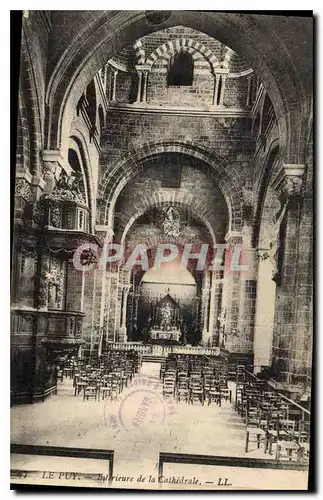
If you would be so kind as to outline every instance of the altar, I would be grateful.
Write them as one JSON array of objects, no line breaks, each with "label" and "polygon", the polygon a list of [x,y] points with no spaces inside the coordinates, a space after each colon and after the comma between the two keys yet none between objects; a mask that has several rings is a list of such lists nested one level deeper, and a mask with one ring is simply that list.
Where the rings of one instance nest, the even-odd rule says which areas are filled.
[{"label": "altar", "polygon": [[180,308],[176,301],[167,293],[165,297],[160,300],[153,309],[152,319],[149,330],[148,341],[152,343],[171,344],[171,343],[178,344],[182,335],[181,328],[182,319],[181,317]]},{"label": "altar", "polygon": [[156,341],[161,340],[165,340],[179,342],[179,341],[181,334],[180,330],[178,329],[168,331],[157,329],[152,329],[150,333],[150,340]]}]

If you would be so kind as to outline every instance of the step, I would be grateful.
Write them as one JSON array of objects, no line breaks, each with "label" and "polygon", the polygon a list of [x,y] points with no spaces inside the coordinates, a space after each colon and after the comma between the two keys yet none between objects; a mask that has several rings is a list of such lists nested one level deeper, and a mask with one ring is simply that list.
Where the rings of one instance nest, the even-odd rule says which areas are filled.
[{"label": "step", "polygon": [[149,362],[162,363],[165,359],[166,358],[162,356],[144,355],[142,357],[142,361],[145,362]]}]

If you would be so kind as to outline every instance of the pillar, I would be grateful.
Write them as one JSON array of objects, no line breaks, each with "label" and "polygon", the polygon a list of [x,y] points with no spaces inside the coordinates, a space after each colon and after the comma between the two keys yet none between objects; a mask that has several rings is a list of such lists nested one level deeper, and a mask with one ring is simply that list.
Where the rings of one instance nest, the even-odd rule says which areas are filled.
[{"label": "pillar", "polygon": [[212,102],[212,105],[217,105],[218,99],[218,94],[219,84],[221,76],[219,73],[215,73],[214,76],[214,90]]},{"label": "pillar", "polygon": [[[273,186],[277,191],[286,209],[283,221],[279,223],[275,257],[277,265],[277,270],[274,278],[277,286],[276,293],[276,299],[275,320],[273,342],[273,367],[278,373],[279,382],[286,386],[290,390],[292,385],[302,385],[307,375],[307,364],[303,357],[307,340],[303,327],[299,328],[299,311],[303,312],[309,304],[309,297],[305,290],[299,290],[297,286],[302,275],[304,267],[300,259],[301,252],[300,241],[300,221],[303,210],[302,187],[305,165],[284,164],[280,169],[273,181]],[[306,271],[312,273],[311,269]]]},{"label": "pillar", "polygon": [[235,362],[234,357],[242,357],[248,361],[252,356],[252,347],[249,332],[246,331],[246,321],[249,323],[248,315],[244,316],[246,301],[246,295],[248,296],[250,283],[246,280],[245,269],[237,269],[232,265],[246,266],[246,262],[238,260],[240,253],[243,248],[244,236],[244,232],[232,232],[226,235],[226,241],[228,245],[228,249],[225,253],[225,267],[223,277],[223,282],[222,303],[220,317],[220,345],[224,346],[232,354],[231,358],[231,362]]},{"label": "pillar", "polygon": [[118,71],[117,69],[113,68],[113,74],[112,87],[111,100],[114,101],[116,100],[116,87]]},{"label": "pillar", "polygon": [[251,103],[251,83],[252,76],[248,76],[247,79],[247,85],[248,83],[247,92],[246,103],[246,107],[249,107]]},{"label": "pillar", "polygon": [[103,260],[99,262],[99,264],[96,270],[97,276],[97,283],[98,287],[96,299],[99,308],[97,312],[99,317],[96,317],[92,327],[94,331],[97,327],[99,331],[99,355],[101,354],[104,335],[106,338],[106,331],[107,327],[106,320],[106,306],[107,300],[106,300],[108,285],[107,275],[110,273],[107,271],[106,258],[106,246],[112,242],[114,233],[112,228],[108,226],[102,226],[96,225],[96,234],[103,243],[102,256]]},{"label": "pillar", "polygon": [[147,94],[148,76],[148,71],[144,71],[144,78],[143,91],[142,102],[146,103],[147,101]]},{"label": "pillar", "polygon": [[273,280],[274,268],[270,257],[270,249],[268,244],[267,248],[257,248],[257,255],[258,266],[257,273],[257,286],[256,309],[255,321],[254,342],[254,374],[260,373],[262,366],[266,367],[271,365],[272,357],[272,349],[275,311],[276,289],[276,285]]},{"label": "pillar", "polygon": [[138,74],[138,83],[137,94],[136,103],[146,103],[147,101],[147,96],[148,78],[150,70],[150,66],[144,65],[136,65],[136,70]]},{"label": "pillar", "polygon": [[240,344],[240,352],[250,356],[250,361],[253,354],[254,328],[256,299],[257,282],[256,281],[256,254],[255,249],[251,247],[252,241],[252,236],[253,230],[249,220],[247,208],[248,205],[244,205],[244,224],[242,230],[242,235],[243,243],[241,249],[241,269],[239,272],[240,281],[239,304],[238,328]]},{"label": "pillar", "polygon": [[126,342],[127,340],[127,329],[126,325],[127,311],[128,293],[129,295],[130,286],[131,285],[127,284],[123,286],[122,303],[121,327],[120,333],[120,337],[119,341],[122,342]]},{"label": "pillar", "polygon": [[203,313],[202,320],[203,324],[202,333],[202,344],[207,346],[210,342],[209,322],[210,304],[210,284],[211,286],[210,277],[210,272],[206,271],[204,274],[204,278],[202,290],[202,315]]},{"label": "pillar", "polygon": [[227,76],[226,74],[222,74],[221,77],[221,87],[219,101],[219,105],[222,106],[223,106],[224,99],[225,87],[226,80]]},{"label": "pillar", "polygon": [[219,301],[222,288],[222,280],[220,276],[220,271],[211,271],[211,279],[210,300],[209,323],[209,327],[208,327],[210,343],[213,345],[216,345],[218,341],[218,330],[217,325],[218,321],[217,321],[219,313],[219,308],[220,304]]},{"label": "pillar", "polygon": [[136,101],[137,103],[141,102],[142,84],[142,71],[137,71],[138,75],[138,79],[137,96]]},{"label": "pillar", "polygon": [[115,276],[115,296],[113,299],[115,302],[115,307],[114,314],[115,312],[114,321],[114,341],[115,341],[119,342],[120,326],[120,322],[122,303],[122,285],[120,281],[121,275],[121,270],[119,265],[117,269]]}]

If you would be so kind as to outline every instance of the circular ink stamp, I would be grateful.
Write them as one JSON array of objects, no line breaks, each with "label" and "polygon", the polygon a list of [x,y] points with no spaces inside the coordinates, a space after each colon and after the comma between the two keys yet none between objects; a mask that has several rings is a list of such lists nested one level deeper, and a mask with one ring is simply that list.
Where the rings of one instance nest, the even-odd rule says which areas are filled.
[{"label": "circular ink stamp", "polygon": [[163,398],[161,381],[156,377],[144,376],[140,376],[133,379],[126,389],[119,395],[118,399],[114,402],[107,399],[105,405],[105,417],[106,425],[117,431],[124,429],[128,431],[143,431],[151,425],[155,424],[160,425],[165,423],[167,417],[175,412],[173,402]]}]

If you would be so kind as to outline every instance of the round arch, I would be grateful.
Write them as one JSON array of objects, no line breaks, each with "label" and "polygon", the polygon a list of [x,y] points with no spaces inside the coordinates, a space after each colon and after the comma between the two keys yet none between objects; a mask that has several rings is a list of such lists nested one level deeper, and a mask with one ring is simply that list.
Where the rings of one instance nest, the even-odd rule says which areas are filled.
[{"label": "round arch", "polygon": [[89,153],[86,145],[86,141],[81,132],[75,129],[73,129],[69,138],[69,149],[73,149],[78,156],[86,190],[86,200],[91,212],[91,227],[93,232],[95,225],[95,215],[96,213],[94,195],[94,185],[92,175],[92,171]]},{"label": "round arch", "polygon": [[37,90],[37,80],[34,69],[32,51],[28,43],[27,37],[24,32],[25,26],[22,33],[21,54],[20,81],[20,90],[25,109],[29,132],[29,145],[30,149],[29,154],[30,161],[29,164],[29,168],[32,174],[37,176],[41,174],[40,152],[43,148],[43,144],[42,140],[43,136],[42,131],[43,129],[39,104],[40,100]]},{"label": "round arch", "polygon": [[[299,114],[309,105],[311,98],[311,82],[305,79],[301,80],[302,71],[296,69],[292,55],[286,48],[282,37],[277,35],[275,30],[281,25],[265,27],[263,19],[255,14],[243,15],[228,13],[185,11],[173,11],[170,17],[160,24],[156,25],[148,24],[145,11],[97,11],[94,15],[91,11],[91,18],[72,40],[67,40],[70,48],[63,52],[50,78],[46,99],[49,109],[46,145],[48,149],[60,149],[63,159],[66,152],[65,141],[69,134],[72,111],[84,88],[84,78],[89,82],[110,57],[128,43],[157,30],[181,24],[203,32],[214,37],[237,52],[242,54],[263,81],[274,106],[279,125],[282,149],[286,162],[302,162],[304,151],[303,140],[301,146],[293,141],[293,135],[299,136]],[[298,33],[304,33],[306,39],[309,32],[311,20],[304,25],[304,18],[300,24],[296,18],[294,30],[301,28]],[[262,58],[265,50],[267,57]]]},{"label": "round arch", "polygon": [[208,63],[209,63],[211,71],[213,72],[215,67],[219,65],[219,62],[214,54],[202,44],[191,39],[182,38],[182,39],[171,40],[160,46],[154,51],[150,54],[145,63],[151,68],[157,60],[157,59],[161,57],[165,58],[170,59],[172,55],[182,50],[186,51],[192,55],[193,60],[201,54]]},{"label": "round arch", "polygon": [[227,204],[229,223],[229,230],[240,230],[242,221],[242,189],[243,183],[240,176],[234,167],[224,158],[210,149],[200,146],[192,141],[188,141],[181,143],[174,141],[162,141],[154,143],[146,143],[142,148],[132,151],[115,166],[113,170],[108,171],[102,181],[102,189],[98,197],[105,201],[104,223],[111,224],[113,220],[115,203],[123,187],[139,172],[144,168],[145,161],[149,160],[154,156],[170,152],[181,153],[202,161],[210,168],[214,179],[222,193]]},{"label": "round arch", "polygon": [[136,221],[141,216],[148,211],[153,208],[160,208],[167,205],[171,202],[173,206],[183,208],[190,211],[192,215],[204,225],[207,229],[209,233],[213,246],[215,246],[216,242],[216,237],[213,229],[211,224],[207,218],[208,213],[206,208],[203,203],[199,202],[198,208],[196,205],[198,201],[192,197],[190,202],[184,198],[177,200],[164,200],[162,201],[152,200],[152,202],[149,206],[145,205],[139,208],[137,212],[133,215],[124,228],[121,239],[121,246],[124,245],[129,231]]},{"label": "round arch", "polygon": [[263,211],[265,202],[267,195],[268,189],[275,170],[274,166],[279,162],[279,140],[274,140],[269,149],[266,159],[264,163],[264,167],[259,180],[258,185],[257,193],[256,195],[257,203],[255,215],[255,220],[253,236],[253,246],[257,247],[259,243],[261,230],[261,223],[263,215]]}]

